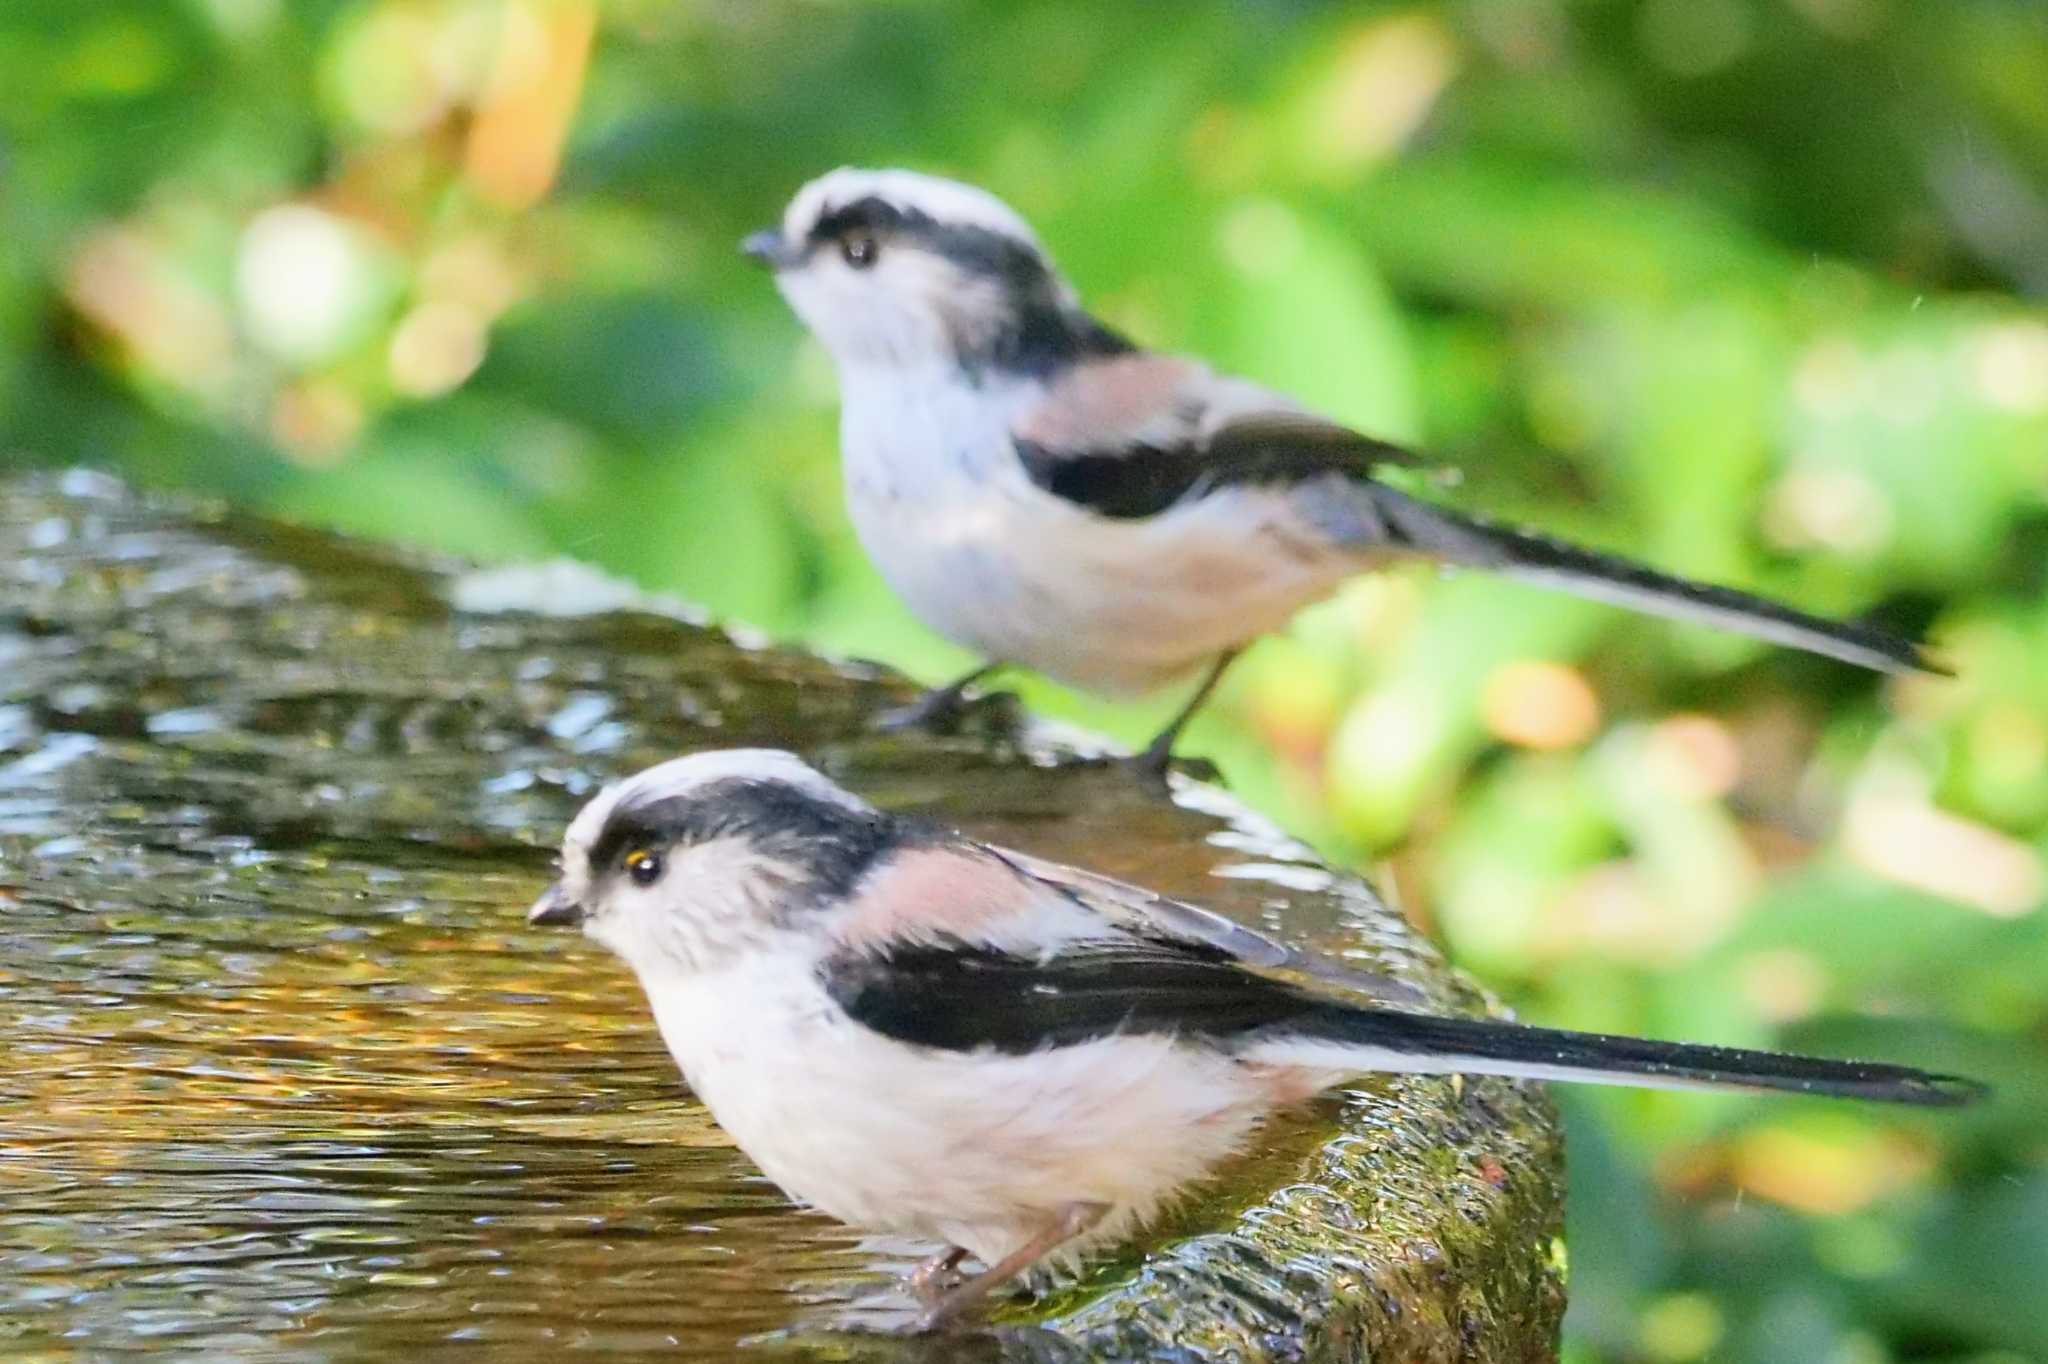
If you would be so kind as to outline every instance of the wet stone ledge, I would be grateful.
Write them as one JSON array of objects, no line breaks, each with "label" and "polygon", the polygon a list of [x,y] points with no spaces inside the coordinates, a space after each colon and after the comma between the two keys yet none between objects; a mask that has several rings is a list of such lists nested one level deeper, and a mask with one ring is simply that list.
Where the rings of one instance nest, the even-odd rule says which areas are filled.
[{"label": "wet stone ledge", "polygon": [[847,1319],[888,1319],[892,1283],[919,1248],[863,1241],[780,1198],[682,1091],[631,978],[597,948],[522,926],[565,820],[605,780],[688,750],[746,744],[790,746],[877,802],[1180,895],[1402,975],[1447,1009],[1483,1006],[1359,881],[1334,874],[1211,789],[1186,787],[1175,805],[1013,732],[993,707],[962,738],[878,738],[867,719],[912,694],[901,678],[734,640],[567,567],[479,574],[237,514],[142,498],[95,474],[0,486],[0,1194],[0,1352],[106,1354],[146,1349],[292,1360],[559,1356],[748,1357],[1512,1361],[1552,1359],[1562,1306],[1560,1136],[1540,1090],[1503,1081],[1386,1077],[1322,1101],[1130,1250],[1046,1302],[1006,1306],[991,1332],[933,1343],[834,1332]]}]

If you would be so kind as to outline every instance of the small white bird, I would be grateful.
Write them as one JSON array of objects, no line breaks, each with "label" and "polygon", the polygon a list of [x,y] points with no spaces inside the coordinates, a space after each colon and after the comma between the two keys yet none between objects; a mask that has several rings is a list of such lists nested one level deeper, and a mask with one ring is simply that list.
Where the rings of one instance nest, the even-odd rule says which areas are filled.
[{"label": "small white bird", "polygon": [[[1111,880],[998,848],[875,809],[785,752],[735,749],[666,761],[600,793],[568,826],[558,880],[533,905],[531,923],[580,926],[637,973],[665,1042],[694,1092],[760,1168],[792,1196],[860,1229],[910,1235],[945,1246],[911,1280],[937,1326],[1041,1261],[1119,1238],[1247,1143],[1265,1118],[1362,1072],[1476,1073],[1660,1087],[1772,1089],[1934,1106],[1968,1102],[1984,1092],[1971,1082],[1902,1067],[1560,1031],[1385,1007],[1417,998],[1404,986],[1309,957],[1217,915]],[[962,1279],[955,1268],[971,1253],[986,1268]]]},{"label": "small white bird", "polygon": [[1089,692],[1137,695],[1208,668],[1192,699],[1139,760],[1163,772],[1178,733],[1238,651],[1354,575],[1405,556],[1485,568],[1652,613],[1708,623],[1877,670],[1926,667],[1916,645],[1857,624],[1828,621],[1734,590],[1688,582],[1626,560],[1458,514],[1375,481],[1376,469],[1419,462],[1412,453],[1320,417],[1283,395],[1186,358],[1143,351],[1089,316],[1020,216],[984,190],[908,171],[839,169],[801,188],[778,226],[747,237],[744,251],[773,269],[779,290],[835,360],[841,378],[843,471],[851,519],[867,552],[916,616],[988,662],[896,718],[908,723],[955,710],[967,686],[996,666],[1020,664]]}]

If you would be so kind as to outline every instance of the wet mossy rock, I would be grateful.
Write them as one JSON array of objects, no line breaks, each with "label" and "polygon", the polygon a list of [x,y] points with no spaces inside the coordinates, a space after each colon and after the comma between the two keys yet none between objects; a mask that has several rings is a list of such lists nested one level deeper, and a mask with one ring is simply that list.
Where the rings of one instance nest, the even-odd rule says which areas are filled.
[{"label": "wet mossy rock", "polygon": [[741,643],[569,566],[475,573],[236,514],[143,498],[98,475],[79,473],[0,488],[0,1014],[0,1334],[17,1348],[172,1349],[329,1359],[466,1349],[508,1360],[597,1347],[610,1357],[792,1353],[847,1358],[1529,1361],[1553,1359],[1563,1303],[1561,1138],[1540,1089],[1493,1079],[1378,1078],[1303,1115],[1149,1237],[1046,1302],[1006,1306],[992,1332],[938,1343],[832,1333],[830,1326],[888,1291],[916,1247],[868,1243],[783,1203],[679,1088],[630,977],[594,947],[522,925],[566,819],[604,781],[690,749],[759,744],[791,747],[877,802],[1179,894],[1401,975],[1447,1010],[1484,1007],[1384,905],[1206,787],[1150,797],[1121,772],[1066,759],[985,708],[964,738],[877,737],[866,722],[913,688],[883,672]]}]

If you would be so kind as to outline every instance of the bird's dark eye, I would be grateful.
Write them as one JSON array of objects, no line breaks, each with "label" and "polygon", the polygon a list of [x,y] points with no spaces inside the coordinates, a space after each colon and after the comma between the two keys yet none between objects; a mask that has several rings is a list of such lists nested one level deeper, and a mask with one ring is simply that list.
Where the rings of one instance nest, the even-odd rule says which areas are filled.
[{"label": "bird's dark eye", "polygon": [[649,849],[637,849],[627,854],[622,861],[629,877],[637,885],[643,887],[650,886],[660,879],[665,868],[661,854]]},{"label": "bird's dark eye", "polygon": [[871,267],[879,257],[879,243],[872,234],[864,232],[853,232],[840,239],[840,248],[845,261],[855,269],[866,269]]}]

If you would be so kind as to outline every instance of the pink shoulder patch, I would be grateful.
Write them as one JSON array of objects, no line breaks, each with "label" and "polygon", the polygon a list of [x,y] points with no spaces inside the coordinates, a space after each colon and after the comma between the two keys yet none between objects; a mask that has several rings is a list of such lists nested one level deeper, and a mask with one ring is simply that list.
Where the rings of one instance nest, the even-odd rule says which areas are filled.
[{"label": "pink shoulder patch", "polygon": [[871,946],[893,941],[910,941],[944,935],[971,941],[1001,940],[1045,905],[1045,895],[1000,860],[968,847],[915,848],[899,853],[869,875],[837,921],[837,938],[847,946]]},{"label": "pink shoulder patch", "polygon": [[1074,367],[1018,425],[1016,438],[1052,450],[1110,448],[1142,438],[1158,436],[1163,429],[1188,424],[1188,415],[1178,411],[1177,399],[1188,382],[1204,372],[1198,364],[1182,357],[1139,353],[1098,360]]}]

